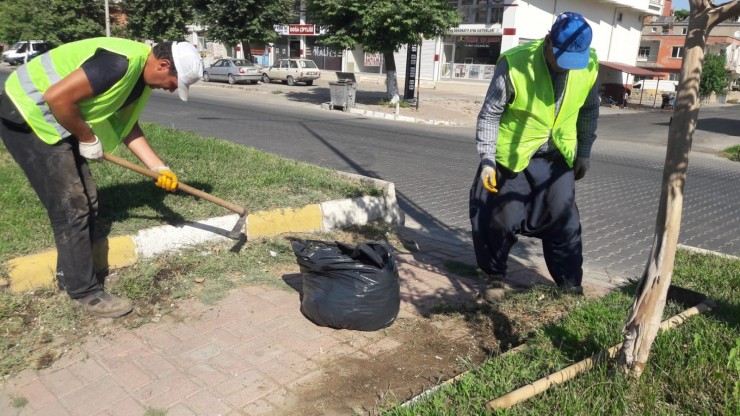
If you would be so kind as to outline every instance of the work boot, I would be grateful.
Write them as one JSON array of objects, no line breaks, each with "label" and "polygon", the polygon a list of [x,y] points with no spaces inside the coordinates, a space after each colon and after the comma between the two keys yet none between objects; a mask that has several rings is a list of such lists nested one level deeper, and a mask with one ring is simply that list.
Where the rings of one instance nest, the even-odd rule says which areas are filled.
[{"label": "work boot", "polygon": [[563,284],[558,285],[558,292],[565,294],[570,294],[576,296],[583,296],[584,294],[583,285],[577,285],[573,283],[569,280],[565,279]]},{"label": "work boot", "polygon": [[482,291],[481,295],[484,300],[489,303],[496,303],[502,301],[505,297],[507,292],[512,290],[511,286],[505,283],[503,275],[489,275],[485,289]]},{"label": "work boot", "polygon": [[133,309],[133,305],[130,300],[106,293],[103,291],[99,291],[83,298],[75,299],[86,312],[94,316],[106,318],[116,318],[130,313]]}]

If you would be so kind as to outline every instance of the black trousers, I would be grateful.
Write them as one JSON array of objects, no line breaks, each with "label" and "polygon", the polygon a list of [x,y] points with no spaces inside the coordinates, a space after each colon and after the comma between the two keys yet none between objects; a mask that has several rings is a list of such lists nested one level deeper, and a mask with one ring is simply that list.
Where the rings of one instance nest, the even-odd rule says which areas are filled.
[{"label": "black trousers", "polygon": [[11,155],[25,173],[30,183],[47,211],[53,231],[58,256],[56,277],[60,287],[64,287],[71,298],[78,299],[102,289],[102,284],[94,275],[92,248],[94,226],[98,205],[97,191],[86,160],[79,153],[77,139],[66,139],[52,146],[44,142],[25,124],[18,124],[5,119],[0,115],[0,138]]},{"label": "black trousers", "polygon": [[480,178],[480,166],[470,190],[469,212],[477,264],[485,273],[495,275],[505,275],[510,251],[520,235],[542,239],[544,256],[548,270],[557,284],[561,286],[567,282],[574,285],[581,285],[583,273],[582,268],[583,261],[580,218],[575,201],[575,184],[573,171],[559,152],[555,151],[541,157],[533,157],[525,171],[514,173],[502,167],[496,167],[498,193],[492,193],[483,188]]}]

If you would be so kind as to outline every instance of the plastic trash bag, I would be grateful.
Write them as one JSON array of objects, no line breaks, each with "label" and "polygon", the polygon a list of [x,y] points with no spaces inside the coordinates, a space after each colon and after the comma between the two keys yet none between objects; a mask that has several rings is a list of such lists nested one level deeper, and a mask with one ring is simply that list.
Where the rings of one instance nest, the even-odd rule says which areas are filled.
[{"label": "plastic trash bag", "polygon": [[340,329],[374,331],[391,325],[397,317],[400,306],[400,290],[397,266],[392,255],[393,248],[389,244],[372,241],[355,245],[333,242],[293,239],[291,243],[303,276],[301,311],[307,318],[317,325]]}]

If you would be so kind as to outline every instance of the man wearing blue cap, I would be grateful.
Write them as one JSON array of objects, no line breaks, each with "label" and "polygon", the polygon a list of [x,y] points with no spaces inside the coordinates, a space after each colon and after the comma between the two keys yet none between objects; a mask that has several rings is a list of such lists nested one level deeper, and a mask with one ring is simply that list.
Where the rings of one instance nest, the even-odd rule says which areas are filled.
[{"label": "man wearing blue cap", "polygon": [[508,287],[504,282],[510,249],[521,235],[542,239],[544,256],[549,272],[559,288],[569,293],[582,294],[582,248],[580,219],[575,200],[575,181],[584,177],[589,165],[591,147],[594,140],[599,109],[599,98],[595,83],[598,70],[598,58],[591,47],[592,29],[579,13],[567,12],[559,15],[546,38],[518,46],[503,53],[498,62],[484,103],[478,117],[476,139],[481,161],[470,193],[470,214],[477,264],[488,276],[487,288],[482,295],[490,303],[502,299]]}]

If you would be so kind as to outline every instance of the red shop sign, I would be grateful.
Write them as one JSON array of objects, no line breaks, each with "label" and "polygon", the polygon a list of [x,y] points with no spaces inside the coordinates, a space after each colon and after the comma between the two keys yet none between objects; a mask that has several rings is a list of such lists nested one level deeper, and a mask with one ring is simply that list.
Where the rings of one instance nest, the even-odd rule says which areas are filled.
[{"label": "red shop sign", "polygon": [[289,35],[315,35],[315,25],[305,24],[290,24],[288,30]]}]

